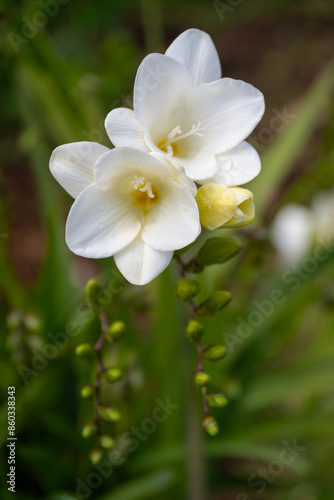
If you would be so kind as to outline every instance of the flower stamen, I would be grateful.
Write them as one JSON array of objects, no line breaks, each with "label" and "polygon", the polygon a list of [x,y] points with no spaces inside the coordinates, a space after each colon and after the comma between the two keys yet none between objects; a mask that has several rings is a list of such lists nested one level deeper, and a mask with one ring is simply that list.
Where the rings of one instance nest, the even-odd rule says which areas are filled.
[{"label": "flower stamen", "polygon": [[158,148],[167,153],[170,157],[177,154],[178,148],[175,143],[186,138],[190,136],[195,135],[199,137],[203,137],[203,133],[204,129],[200,127],[200,121],[198,121],[197,124],[193,124],[191,128],[188,132],[183,133],[180,125],[174,128],[168,135],[167,140],[162,141],[158,144]]},{"label": "flower stamen", "polygon": [[148,181],[143,177],[134,176],[134,180],[130,181],[133,186],[135,190],[138,190],[144,193],[146,192],[148,194],[149,198],[154,199],[155,195],[153,192],[151,182]]}]

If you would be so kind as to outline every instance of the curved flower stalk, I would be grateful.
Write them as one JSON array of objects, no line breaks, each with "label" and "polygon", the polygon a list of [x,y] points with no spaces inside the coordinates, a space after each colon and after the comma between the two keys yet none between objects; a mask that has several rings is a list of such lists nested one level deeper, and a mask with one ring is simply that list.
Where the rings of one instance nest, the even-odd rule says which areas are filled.
[{"label": "curved flower stalk", "polygon": [[95,465],[101,461],[106,450],[113,448],[115,445],[115,441],[113,437],[103,432],[103,427],[102,420],[111,423],[117,423],[121,418],[121,413],[114,407],[103,403],[102,398],[101,389],[104,384],[112,384],[119,381],[123,378],[123,372],[117,367],[107,368],[104,363],[102,355],[102,351],[106,342],[113,343],[117,341],[122,337],[125,327],[124,323],[120,321],[116,321],[110,324],[103,308],[100,304],[99,296],[103,291],[102,286],[94,280],[90,280],[87,284],[86,289],[86,298],[87,304],[100,318],[101,333],[94,345],[88,343],[77,345],[75,353],[81,359],[90,362],[96,363],[96,373],[93,384],[84,385],[81,390],[81,397],[86,400],[93,400],[94,404],[94,417],[93,421],[85,423],[82,429],[82,436],[85,438],[94,438],[95,443],[90,455],[91,460]]},{"label": "curved flower stalk", "polygon": [[[155,155],[131,148],[118,148],[111,150],[94,143],[74,143],[58,147],[53,153],[50,162],[50,168],[53,175],[67,192],[76,198],[68,217],[66,228],[66,240],[69,247],[76,255],[92,258],[101,258],[113,256],[117,267],[129,282],[140,285],[150,282],[168,266],[175,250],[183,248],[193,242],[200,233],[199,211],[195,200],[196,185],[188,179],[167,160],[160,161]],[[88,152],[83,160],[81,152],[86,148]]]},{"label": "curved flower stalk", "polygon": [[228,78],[220,78],[221,72],[218,55],[209,35],[198,30],[192,29],[181,34],[167,50],[165,55],[151,54],[144,59],[137,72],[134,88],[134,110],[119,108],[112,110],[107,117],[105,124],[109,137],[115,146],[132,146],[147,151],[156,151],[182,168],[189,178],[200,183],[211,182],[232,186],[244,184],[256,176],[260,170],[260,161],[257,153],[253,147],[244,141],[260,120],[264,111],[264,102],[262,93],[248,83]]}]

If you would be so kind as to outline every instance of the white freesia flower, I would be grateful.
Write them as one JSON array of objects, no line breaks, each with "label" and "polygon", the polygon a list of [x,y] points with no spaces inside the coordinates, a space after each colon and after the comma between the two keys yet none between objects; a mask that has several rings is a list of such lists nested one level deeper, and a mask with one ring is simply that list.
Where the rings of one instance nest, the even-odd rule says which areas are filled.
[{"label": "white freesia flower", "polygon": [[174,250],[182,248],[193,242],[200,233],[199,213],[195,198],[197,186],[165,159],[159,160],[159,155],[150,154],[131,148],[122,147],[111,150],[95,143],[74,143],[58,147],[51,156],[50,165],[51,172],[66,191],[76,198],[68,217],[66,229],[66,240],[69,247],[76,255],[92,258],[101,258],[113,256],[117,267],[129,282],[140,285],[150,282],[167,267],[171,260]]},{"label": "white freesia flower", "polygon": [[288,204],[280,209],[273,222],[271,230],[271,235],[273,243],[277,250],[284,264],[289,265],[296,263],[306,254],[309,248],[313,231],[313,218],[309,209],[301,205],[295,204]]},{"label": "white freesia flower", "polygon": [[260,120],[264,111],[264,102],[262,93],[252,86],[242,81],[226,78],[220,79],[221,73],[219,58],[210,36],[196,29],[190,29],[180,35],[167,50],[166,55],[150,54],[143,61],[138,70],[134,87],[134,111],[123,108],[113,109],[107,117],[105,123],[108,134],[115,146],[132,146],[147,151],[155,151],[183,167],[188,177],[199,182],[217,183],[232,186],[243,184],[249,181],[259,173],[261,167],[259,157],[255,149],[243,140],[249,135]]}]

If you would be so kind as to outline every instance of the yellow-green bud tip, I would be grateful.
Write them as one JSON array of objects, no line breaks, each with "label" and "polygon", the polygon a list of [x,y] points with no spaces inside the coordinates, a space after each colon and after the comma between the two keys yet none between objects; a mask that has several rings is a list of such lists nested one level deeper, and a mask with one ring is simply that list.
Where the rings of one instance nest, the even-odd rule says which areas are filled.
[{"label": "yellow-green bud tip", "polygon": [[204,351],[204,355],[207,360],[214,361],[218,361],[222,359],[227,353],[227,351],[225,347],[220,345],[216,345],[211,347]]},{"label": "yellow-green bud tip", "polygon": [[93,421],[92,423],[86,423],[83,427],[82,432],[82,436],[85,438],[89,438],[96,435],[97,429],[96,425]]},{"label": "yellow-green bud tip", "polygon": [[111,324],[105,334],[106,339],[110,341],[119,339],[123,334],[125,329],[125,325],[124,322],[120,321],[116,321]]},{"label": "yellow-green bud tip", "polygon": [[119,381],[122,378],[123,374],[121,370],[116,368],[112,368],[107,370],[104,372],[104,377],[111,383]]},{"label": "yellow-green bud tip", "polygon": [[203,387],[210,383],[211,380],[210,375],[204,372],[199,372],[197,373],[196,374],[194,380],[197,387]]},{"label": "yellow-green bud tip", "polygon": [[208,416],[203,420],[202,425],[206,432],[211,436],[216,436],[219,432],[219,427],[217,422],[212,416]]},{"label": "yellow-green bud tip", "polygon": [[111,407],[98,407],[98,411],[100,418],[107,421],[118,422],[121,418],[121,413],[117,410]]},{"label": "yellow-green bud tip", "polygon": [[98,449],[93,449],[95,450],[92,450],[89,456],[90,459],[93,464],[96,465],[100,463],[102,461],[103,457],[103,451]]},{"label": "yellow-green bud tip", "polygon": [[114,448],[115,444],[115,443],[114,439],[110,436],[106,435],[102,435],[99,440],[100,442],[101,447],[106,449],[110,449]]},{"label": "yellow-green bud tip", "polygon": [[218,408],[226,406],[228,402],[227,398],[221,394],[208,394],[206,397],[208,404],[211,407]]},{"label": "yellow-green bud tip", "polygon": [[95,355],[94,349],[93,348],[90,344],[86,343],[87,344],[81,344],[76,347],[75,352],[75,353],[79,358],[84,359],[89,361],[94,359]]},{"label": "yellow-green bud tip", "polygon": [[183,278],[178,281],[176,288],[176,295],[180,300],[184,301],[188,301],[195,297],[199,292],[200,290],[200,286],[198,282],[192,279],[187,278]]},{"label": "yellow-green bud tip", "polygon": [[85,291],[86,299],[87,302],[90,307],[95,308],[100,308],[100,299],[99,301],[100,292],[102,292],[103,288],[96,280],[92,279],[87,282],[87,283]]},{"label": "yellow-green bud tip", "polygon": [[201,339],[204,333],[204,326],[199,322],[195,320],[191,320],[187,325],[185,334],[188,339],[191,340],[197,340]]},{"label": "yellow-green bud tip", "polygon": [[89,385],[86,385],[82,387],[81,392],[81,397],[84,399],[90,399],[94,396],[94,392],[95,392],[93,387]]}]

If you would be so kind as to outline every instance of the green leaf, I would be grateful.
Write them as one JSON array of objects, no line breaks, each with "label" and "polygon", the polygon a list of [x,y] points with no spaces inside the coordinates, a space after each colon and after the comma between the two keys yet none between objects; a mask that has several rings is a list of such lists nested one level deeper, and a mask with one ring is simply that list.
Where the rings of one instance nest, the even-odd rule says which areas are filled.
[{"label": "green leaf", "polygon": [[142,500],[152,498],[157,499],[160,493],[169,489],[175,481],[176,474],[172,468],[162,468],[146,476],[141,476],[138,478],[115,490],[108,493],[101,498],[101,500]]},{"label": "green leaf", "polygon": [[230,260],[238,254],[239,254],[242,249],[242,247],[235,239],[229,238],[214,237],[207,240],[206,241],[199,251],[196,260],[199,265],[205,266],[209,266],[215,264],[222,264]]}]

